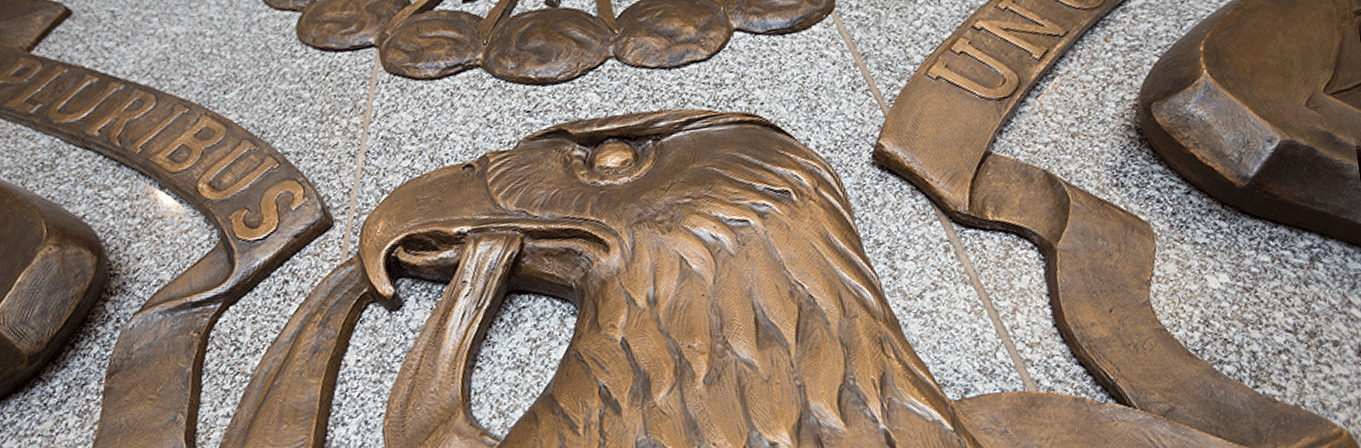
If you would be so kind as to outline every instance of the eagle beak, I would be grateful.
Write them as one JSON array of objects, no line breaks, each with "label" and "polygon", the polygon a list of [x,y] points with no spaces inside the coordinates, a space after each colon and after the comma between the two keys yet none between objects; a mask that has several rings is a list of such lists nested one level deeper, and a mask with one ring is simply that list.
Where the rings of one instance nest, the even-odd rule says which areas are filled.
[{"label": "eagle beak", "polygon": [[593,260],[607,254],[615,233],[599,222],[573,218],[543,218],[502,208],[489,192],[485,158],[473,163],[443,168],[412,180],[395,189],[369,216],[361,231],[359,254],[368,281],[383,298],[394,297],[393,276],[413,276],[448,284],[397,376],[387,409],[384,436],[388,446],[429,446],[453,441],[456,446],[494,446],[497,441],[473,420],[468,398],[472,365],[479,345],[505,293],[514,287],[569,298]]},{"label": "eagle beak", "polygon": [[[608,243],[616,232],[601,224],[585,220],[564,218],[548,219],[503,209],[488,190],[484,158],[474,162],[442,168],[409,181],[395,189],[369,216],[362,227],[359,245],[359,256],[368,279],[382,298],[395,296],[394,275],[415,277],[433,281],[448,281],[454,274],[470,235],[490,232],[519,234],[524,240],[525,249],[516,261],[531,285],[558,283],[570,275],[563,266],[580,266],[576,259],[567,259],[563,255],[608,252]],[[534,287],[541,292],[554,290]]]},{"label": "eagle beak", "polygon": [[[433,250],[455,246],[469,228],[473,227],[480,221],[509,217],[490,197],[481,163],[475,162],[442,168],[409,181],[395,189],[367,218],[361,230],[359,254],[368,279],[382,297],[390,298],[396,293],[389,270],[394,252],[421,249]],[[459,254],[453,253],[453,261],[457,262]]]}]

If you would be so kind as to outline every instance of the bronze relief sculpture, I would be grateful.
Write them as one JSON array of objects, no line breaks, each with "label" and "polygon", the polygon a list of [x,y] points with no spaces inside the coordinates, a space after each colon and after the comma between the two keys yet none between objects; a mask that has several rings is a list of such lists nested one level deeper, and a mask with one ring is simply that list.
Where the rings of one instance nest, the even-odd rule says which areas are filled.
[{"label": "bronze relief sculpture", "polygon": [[[358,311],[375,298],[393,304],[395,277],[415,277],[449,284],[401,368],[389,400],[384,432],[387,446],[908,446],[915,447],[1124,446],[1232,447],[1236,445],[1142,411],[1055,394],[1009,393],[950,402],[907,342],[864,255],[839,178],[821,158],[767,121],[751,115],[675,110],[561,124],[525,138],[516,148],[426,174],[399,187],[370,215],[362,230],[359,256],[335,269],[298,310],[257,369],[226,436],[224,446],[321,446],[338,363]],[[551,383],[503,440],[495,440],[472,419],[468,399],[471,362],[491,317],[507,290],[539,292],[571,301],[581,310],[574,335]]]},{"label": "bronze relief sculpture", "polygon": [[598,0],[596,15],[560,6],[560,1],[548,0],[546,9],[513,14],[519,0],[499,0],[485,19],[463,11],[434,10],[443,0],[265,0],[268,5],[281,9],[302,11],[296,28],[301,42],[324,50],[349,50],[378,46],[383,67],[391,73],[417,79],[439,78],[479,66],[497,78],[524,84],[549,84],[572,80],[594,69],[611,56],[628,65],[645,68],[673,68],[707,59],[721,50],[735,30],[767,34],[791,33],[810,27],[832,11],[835,0],[641,0],[628,7],[616,18],[610,0]]},{"label": "bronze relief sculpture", "polygon": [[[220,314],[291,256],[330,227],[331,219],[318,194],[304,176],[275,149],[235,123],[203,107],[155,89],[89,69],[33,55],[7,40],[0,48],[0,117],[58,137],[76,146],[93,150],[146,175],[194,206],[217,230],[220,242],[189,269],[153,295],[122,329],[109,360],[96,446],[193,446],[202,362],[210,329]],[[5,37],[30,36],[33,43],[64,15],[46,14],[46,21]],[[40,11],[61,5],[45,1],[25,1],[27,7]]]},{"label": "bronze relief sculpture", "polygon": [[[1152,238],[1142,221],[1036,168],[982,150],[951,161],[971,172],[921,168],[922,178],[966,180],[961,220],[1025,232],[1045,249],[1065,336],[1130,408],[1051,394],[1013,393],[947,401],[902,335],[860,245],[840,182],[825,161],[770,123],[750,115],[683,111],[610,118],[556,126],[527,138],[515,149],[430,173],[396,190],[366,223],[360,256],[338,267],[306,300],[264,358],[224,441],[226,446],[316,446],[324,443],[331,391],[350,330],[369,301],[397,306],[391,279],[409,275],[450,285],[404,363],[390,399],[385,434],[389,446],[456,444],[655,446],[742,445],[920,446],[1224,446],[1331,446],[1349,446],[1350,437],[1325,421],[1226,382],[1179,347],[1146,307]],[[223,118],[155,90],[123,97],[144,87],[104,75],[50,61],[0,58],[0,107],[35,106],[16,119],[83,145],[141,141],[136,147],[96,147],[136,166],[170,170],[193,158],[180,194],[201,207],[272,183],[281,158],[267,146],[230,145],[239,130]],[[946,45],[955,50],[922,66],[931,79],[985,101],[953,111],[994,110],[982,123],[1000,125],[1035,79],[1093,22],[1118,1],[992,2],[964,36]],[[481,429],[468,412],[468,374],[480,340],[506,290],[537,291],[572,301],[583,311],[573,343],[552,385],[503,443]],[[111,384],[170,384],[166,398],[111,386],[97,445],[192,445],[198,366],[155,361],[203,358],[187,343],[174,350],[150,343]],[[142,336],[118,346],[189,338],[172,332],[199,330],[199,348],[212,318],[249,286],[221,286],[231,292],[169,300],[187,280],[176,279],[137,315]],[[316,227],[265,224],[273,214],[309,213],[288,183],[225,217],[204,212],[221,227],[224,245],[291,232],[304,245]],[[261,251],[225,263],[263,278],[278,261]],[[74,116],[76,127],[110,115],[109,131],[79,140],[58,118]],[[224,258],[205,259],[183,277],[208,278]],[[1206,382],[1169,385],[1148,378],[1169,373]],[[170,326],[172,334],[148,334],[153,324]],[[1030,59],[1008,59],[1007,49],[1023,51]],[[321,204],[309,185],[304,204]],[[154,104],[184,106],[164,114]]]},{"label": "bronze relief sculpture", "polygon": [[1143,132],[1163,160],[1186,179],[1215,198],[1248,213],[1361,245],[1361,170],[1358,166],[1358,153],[1361,149],[1361,3],[1353,0],[1306,1],[1244,0],[1232,2],[1205,20],[1167,52],[1149,74],[1140,94],[1139,115]]},{"label": "bronze relief sculpture", "polygon": [[56,355],[79,326],[102,293],[107,279],[107,259],[97,236],[89,226],[56,204],[0,180],[0,246],[7,252],[0,259],[0,347],[0,399],[18,389]]},{"label": "bronze relief sculpture", "polygon": [[931,56],[906,84],[890,112],[874,154],[880,163],[912,182],[953,219],[967,225],[1018,233],[1035,243],[1044,255],[1054,317],[1066,342],[1082,363],[1117,401],[1247,447],[1357,447],[1357,443],[1344,429],[1308,411],[1276,401],[1229,378],[1185,349],[1159,322],[1149,302],[1154,250],[1153,230],[1141,219],[1072,185],[1040,168],[988,151],[996,132],[1014,111],[1021,98],[1084,32],[1122,0],[1039,0],[1033,1],[993,0],[984,5]]}]

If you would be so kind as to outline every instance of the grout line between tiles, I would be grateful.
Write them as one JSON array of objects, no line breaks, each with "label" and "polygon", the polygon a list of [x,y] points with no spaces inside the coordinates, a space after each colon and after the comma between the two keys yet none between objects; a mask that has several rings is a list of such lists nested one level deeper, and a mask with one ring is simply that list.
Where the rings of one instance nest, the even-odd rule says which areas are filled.
[{"label": "grout line between tiles", "polygon": [[350,256],[351,235],[356,214],[358,195],[361,186],[362,174],[366,158],[366,152],[370,127],[372,120],[372,114],[377,82],[380,72],[381,63],[377,52],[375,51],[372,71],[367,94],[365,110],[361,124],[361,139],[355,159],[355,165],[354,176],[348,202],[348,207],[344,224],[344,228],[341,257],[341,262]]},{"label": "grout line between tiles", "polygon": [[[982,283],[979,274],[968,256],[952,222],[948,218],[933,202],[931,207],[946,233],[957,259],[964,269],[971,285],[980,298],[987,314],[1004,345],[1027,391],[1036,392],[1038,388],[1019,353],[1013,340],[1002,321]],[[887,117],[890,109],[883,95],[872,77],[862,56],[858,50],[838,13],[833,11],[831,16],[858,69],[868,85],[882,113]]]},{"label": "grout line between tiles", "polygon": [[980,276],[966,252],[953,224],[939,208],[932,204],[932,208],[943,227],[958,259],[966,272],[971,284],[980,297],[986,312],[1005,347],[1022,380],[1025,390],[1037,393],[1038,389],[1013,340],[1001,319],[990,297],[981,282]]},{"label": "grout line between tiles", "polygon": [[849,33],[839,15],[836,11],[832,11],[831,15],[838,30],[844,42],[847,46],[861,75],[865,79],[872,94],[883,114],[887,116],[890,109],[885,99],[877,85],[873,80],[861,55],[850,36]]}]

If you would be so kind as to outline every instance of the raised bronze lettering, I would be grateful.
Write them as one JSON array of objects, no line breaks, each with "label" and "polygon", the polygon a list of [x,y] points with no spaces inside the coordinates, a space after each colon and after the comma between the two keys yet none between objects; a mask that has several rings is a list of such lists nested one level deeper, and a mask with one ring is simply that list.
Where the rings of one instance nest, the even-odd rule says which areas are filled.
[{"label": "raised bronze lettering", "polygon": [[980,20],[973,24],[973,28],[985,30],[1008,42],[1028,52],[1033,59],[1040,60],[1049,49],[1024,40],[1012,31],[1018,32],[1059,37],[1066,35],[1066,30],[1053,22],[1045,19],[1033,12],[1018,5],[1012,0],[1002,0],[996,5],[997,9],[1011,11],[1033,23],[1022,23],[1006,21],[988,20]]},{"label": "raised bronze lettering", "polygon": [[218,189],[212,186],[212,182],[225,171],[227,167],[241,159],[246,152],[254,149],[258,146],[249,140],[242,140],[231,153],[223,157],[208,169],[198,180],[197,189],[202,196],[210,200],[221,200],[233,196],[260,179],[265,174],[281,164],[272,157],[266,155],[250,173],[243,176],[224,189]]},{"label": "raised bronze lettering", "polygon": [[109,123],[113,125],[109,133],[109,139],[113,144],[121,146],[121,135],[127,123],[144,115],[152,109],[157,102],[156,97],[150,93],[134,88],[119,106],[109,110],[104,114],[93,120],[85,132],[91,136],[98,136]]},{"label": "raised bronze lettering", "polygon": [[32,103],[28,101],[38,92],[47,86],[58,77],[69,70],[65,67],[61,67],[48,73],[48,75],[39,82],[28,86],[20,92],[21,93],[10,101],[5,105],[11,108],[24,113],[31,114],[43,105]]},{"label": "raised bronze lettering", "polygon": [[173,113],[161,121],[153,131],[148,133],[136,142],[134,146],[134,151],[139,153],[145,150],[145,145],[160,134],[172,123],[182,115],[189,111],[188,107],[178,104],[173,105]]},{"label": "raised bronze lettering", "polygon": [[260,201],[261,221],[258,226],[250,226],[245,221],[245,217],[250,211],[246,208],[239,209],[230,216],[233,232],[237,238],[248,241],[260,240],[276,230],[279,223],[279,211],[276,200],[286,192],[291,194],[289,210],[294,210],[301,206],[306,199],[304,187],[296,180],[288,179],[271,186],[264,194]]},{"label": "raised bronze lettering", "polygon": [[1088,0],[1084,1],[1068,0],[1056,0],[1061,3],[1072,8],[1086,10],[1096,8],[1104,3],[1104,0]]},{"label": "raised bronze lettering", "polygon": [[64,112],[60,110],[70,103],[72,99],[87,87],[97,82],[100,79],[87,73],[79,86],[72,89],[61,99],[48,108],[47,115],[52,122],[58,124],[70,123],[81,119],[88,115],[97,107],[105,101],[114,93],[123,88],[123,84],[115,82],[108,83],[99,95],[97,99],[90,101],[84,106],[72,112]]},{"label": "raised bronze lettering", "polygon": [[949,68],[945,62],[941,61],[931,67],[927,72],[927,76],[933,79],[943,79],[974,94],[986,99],[995,100],[1007,97],[1016,91],[1019,84],[1019,77],[1017,73],[998,60],[973,47],[968,40],[961,39],[951,47],[951,51],[957,53],[969,56],[988,66],[1002,76],[1002,82],[996,86],[988,87],[961,74]]},{"label": "raised bronze lettering", "polygon": [[[204,150],[222,140],[225,135],[225,126],[220,122],[206,115],[200,115],[199,119],[162,150],[151,156],[150,160],[159,165],[171,173],[178,173],[190,167],[200,159]],[[200,135],[205,131],[211,132],[206,138]],[[183,158],[176,160],[175,154],[183,154]]]},{"label": "raised bronze lettering", "polygon": [[[106,156],[150,178],[189,203],[217,227],[222,240],[189,269],[156,293],[123,327],[109,356],[99,423],[92,446],[114,448],[133,446],[193,446],[204,358],[210,333],[220,315],[287,259],[330,227],[333,221],[319,196],[300,171],[274,148],[226,118],[176,96],[104,73],[34,55],[7,43],[15,37],[25,37],[42,20],[30,20],[14,30],[0,24],[0,76],[0,119],[26,126]],[[0,16],[44,5],[66,11],[51,0],[23,0],[14,8],[0,0]],[[6,360],[0,358],[0,376],[5,376]],[[75,249],[78,242],[64,240],[60,243]],[[66,279],[70,268],[53,274]],[[65,258],[55,261],[71,265]]]},{"label": "raised bronze lettering", "polygon": [[[14,66],[5,73],[0,74],[0,84],[20,84],[26,82],[33,77],[41,67],[41,61],[30,58],[23,58],[18,60]],[[24,74],[20,75],[22,69]]]}]

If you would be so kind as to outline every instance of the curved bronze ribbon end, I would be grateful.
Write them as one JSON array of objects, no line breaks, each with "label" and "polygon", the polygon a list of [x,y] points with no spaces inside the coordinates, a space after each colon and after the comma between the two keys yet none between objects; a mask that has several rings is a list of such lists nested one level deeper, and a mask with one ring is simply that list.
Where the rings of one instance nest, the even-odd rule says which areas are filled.
[{"label": "curved bronze ribbon end", "polygon": [[1046,393],[1013,392],[987,395],[962,400],[956,403],[956,407],[975,436],[986,447],[1143,447],[1243,448],[1237,445],[1145,412],[1123,406],[1092,401],[1066,395]]},{"label": "curved bronze ribbon end", "polygon": [[[974,185],[970,212],[976,219],[1028,229],[1022,232],[1043,249],[1056,321],[1075,354],[1106,388],[1124,403],[1245,446],[1260,447],[1356,447],[1356,442],[1341,428],[1315,414],[1267,397],[1228,377],[1188,351],[1158,320],[1149,301],[1155,247],[1152,227],[1134,215],[1077,188],[1036,167],[997,155],[989,155],[982,163]],[[1050,188],[1019,188],[1007,182],[1014,175],[1042,179]],[[1037,213],[1037,209],[1067,210],[1065,215]]]},{"label": "curved bronze ribbon end", "polygon": [[222,289],[229,271],[223,271],[219,266],[230,261],[226,248],[220,243],[184,273],[151,297],[147,303],[124,327],[111,354],[105,381],[100,422],[94,447],[118,447],[137,446],[158,447],[193,446],[203,355],[206,348],[208,330],[220,311],[217,306],[228,292]]},{"label": "curved bronze ribbon end", "polygon": [[224,436],[222,447],[319,447],[324,445],[331,403],[338,371],[352,331],[362,311],[376,297],[357,256],[338,266],[322,281],[299,307],[266,353],[257,367]]},{"label": "curved bronze ribbon end", "polygon": [[151,297],[141,310],[125,325],[111,354],[105,382],[100,420],[94,446],[111,448],[133,446],[161,447],[194,446],[203,359],[211,329],[223,311],[248,292],[266,276],[330,225],[329,215],[325,220],[313,221],[301,234],[261,259],[251,256],[238,258],[228,242],[221,242],[190,268]]},{"label": "curved bronze ribbon end", "polygon": [[123,328],[115,345],[106,375],[100,420],[94,447],[194,447],[203,361],[211,329],[222,312],[248,292],[266,276],[330,225],[330,218],[323,213],[324,220],[315,220],[288,241],[263,256],[257,253],[239,257],[230,240],[221,241],[207,254],[177,278],[153,295]]},{"label": "curved bronze ribbon end", "polygon": [[[1344,429],[1317,415],[1261,394],[1222,374],[1184,348],[1158,320],[1149,301],[1155,243],[1151,227],[1136,216],[1075,187],[1036,167],[996,154],[986,154],[976,172],[966,209],[947,209],[952,218],[972,226],[1004,230],[1023,235],[1038,245],[1045,256],[1047,275],[1056,322],[1073,352],[1104,387],[1122,403],[1241,445],[1251,447],[1357,447],[1356,443]],[[903,170],[882,156],[895,171]]]},{"label": "curved bronze ribbon end", "polygon": [[[1121,402],[1235,443],[1253,447],[1357,447],[1345,430],[1318,416],[1260,394],[1222,374],[1186,350],[1159,322],[1148,300],[1155,245],[1150,225],[1117,207],[1080,190],[1040,168],[987,152],[993,138],[1032,86],[1080,36],[1122,0],[1057,1],[1065,6],[1039,15],[1013,2],[994,0],[980,7],[923,65],[906,84],[889,114],[875,150],[875,159],[913,183],[953,219],[974,226],[1004,230],[1023,235],[1039,246],[1046,257],[1048,282],[1056,320],[1071,349],[1095,377]],[[1025,32],[1050,38],[1038,41],[1010,40],[998,20],[1015,20],[1017,15],[1040,25]],[[1015,45],[984,50],[971,43],[999,37]],[[1004,90],[982,89],[981,79],[997,80],[1000,73]],[[960,72],[969,58],[984,64],[971,74]]]}]

